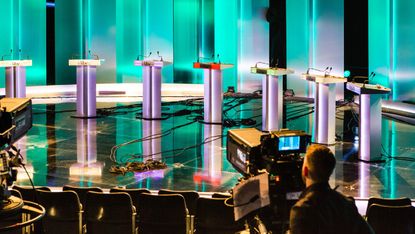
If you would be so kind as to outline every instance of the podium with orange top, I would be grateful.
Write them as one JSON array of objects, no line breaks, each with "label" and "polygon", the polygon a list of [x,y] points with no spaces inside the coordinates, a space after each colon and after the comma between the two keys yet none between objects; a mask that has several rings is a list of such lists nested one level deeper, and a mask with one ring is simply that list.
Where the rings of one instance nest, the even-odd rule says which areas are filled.
[{"label": "podium with orange top", "polygon": [[282,79],[283,75],[291,74],[295,72],[289,69],[281,68],[261,68],[256,66],[251,68],[251,73],[257,74],[261,74],[265,75],[262,81],[262,131],[271,131],[280,130],[282,127],[283,98]]},{"label": "podium with orange top", "polygon": [[222,70],[233,67],[233,64],[226,64],[210,62],[207,63],[203,62],[193,62],[193,68],[200,69],[204,69],[204,122],[214,124],[222,124],[222,102],[223,98],[222,81]]},{"label": "podium with orange top", "polygon": [[13,98],[22,98],[26,97],[26,66],[32,66],[32,60],[0,60],[0,67],[5,67],[6,73],[6,97]]},{"label": "podium with orange top", "polygon": [[156,120],[161,118],[161,69],[165,66],[172,64],[171,62],[160,60],[135,60],[134,63],[135,66],[143,66],[143,114],[142,118],[148,120]]}]

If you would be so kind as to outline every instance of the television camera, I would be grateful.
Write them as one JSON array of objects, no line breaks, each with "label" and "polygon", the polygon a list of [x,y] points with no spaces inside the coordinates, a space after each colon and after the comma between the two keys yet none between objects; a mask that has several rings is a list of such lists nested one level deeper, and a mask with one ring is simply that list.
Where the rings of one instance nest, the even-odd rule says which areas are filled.
[{"label": "television camera", "polygon": [[19,151],[13,144],[27,133],[32,126],[32,103],[30,98],[2,98],[0,101],[0,204],[0,214],[12,213],[14,211],[19,209],[23,204],[22,200],[12,197],[7,187],[11,186],[17,177],[17,170],[13,167],[19,167],[22,163],[22,159]]},{"label": "television camera", "polygon": [[270,206],[262,209],[257,212],[260,218],[264,223],[268,230],[284,231],[288,223],[290,209],[298,199],[304,187],[301,174],[303,159],[300,155],[306,152],[306,149],[311,140],[311,136],[302,131],[285,129],[278,131],[262,132],[254,128],[248,128],[244,129],[233,129],[228,131],[227,144],[227,159],[237,171],[243,175],[242,180],[248,180],[253,177],[266,172],[268,175],[269,194]]}]

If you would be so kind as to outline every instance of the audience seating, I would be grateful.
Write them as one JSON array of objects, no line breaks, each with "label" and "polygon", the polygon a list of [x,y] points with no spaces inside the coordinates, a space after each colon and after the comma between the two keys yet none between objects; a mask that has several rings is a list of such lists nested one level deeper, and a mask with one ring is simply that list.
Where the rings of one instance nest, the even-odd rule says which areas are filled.
[{"label": "audience seating", "polygon": [[151,194],[151,192],[147,189],[141,189],[143,188],[137,189],[133,189],[115,188],[111,188],[110,191],[110,193],[119,192],[125,192],[129,194],[132,200],[133,205],[137,208],[138,206],[138,195],[142,193],[146,193]]},{"label": "audience seating", "polygon": [[72,191],[76,192],[82,205],[85,205],[86,197],[87,193],[90,191],[99,192],[103,192],[103,190],[101,188],[97,187],[80,187],[74,186],[66,185],[61,189],[64,191]]},{"label": "audience seating", "polygon": [[415,208],[409,205],[405,206],[388,206],[376,204],[372,204],[368,210],[367,216],[367,220],[375,232],[377,234],[393,234],[397,233],[402,234],[411,234],[415,232],[414,228],[415,220]]},{"label": "audience seating", "polygon": [[190,228],[190,224],[186,221],[188,213],[185,202],[184,197],[178,194],[171,194],[155,195],[142,193],[139,196],[137,211],[138,221],[138,231],[140,234],[159,233],[182,234],[189,233]]},{"label": "audience seating", "polygon": [[48,234],[48,233],[55,234],[53,233],[66,234],[79,234],[83,233],[82,220],[82,206],[77,195],[74,191],[52,192],[39,190],[37,194],[39,203],[41,205],[46,209],[46,213],[42,220],[43,233]]},{"label": "audience seating", "polygon": [[411,206],[411,201],[410,199],[406,197],[393,199],[380,198],[376,197],[370,197],[368,201],[366,212],[366,216],[368,215],[368,211],[370,207],[372,204],[376,204],[388,206],[407,206],[407,205]]},{"label": "audience seating", "polygon": [[86,230],[88,234],[96,234],[130,233],[134,234],[137,233],[135,223],[136,211],[129,194],[124,192],[116,193],[105,193],[89,191],[86,196],[85,214],[86,220]]},{"label": "audience seating", "polygon": [[234,233],[245,229],[243,221],[234,222],[234,215],[233,208],[228,206],[224,205],[225,198],[204,198],[200,197],[197,202],[196,221],[195,229],[196,227],[196,233],[205,234],[221,234]]},{"label": "audience seating", "polygon": [[[21,197],[23,200],[35,202],[37,203],[37,197],[35,191],[32,186],[21,186],[15,185],[11,188],[14,190],[18,190],[21,195]],[[46,187],[35,187],[36,190],[49,191],[51,191],[50,188]]]},{"label": "audience seating", "polygon": [[196,210],[197,200],[199,198],[199,194],[195,191],[180,191],[174,190],[160,189],[158,193],[159,195],[162,194],[179,194],[183,196],[185,200],[186,206],[188,210],[190,215],[194,215],[196,214]]}]

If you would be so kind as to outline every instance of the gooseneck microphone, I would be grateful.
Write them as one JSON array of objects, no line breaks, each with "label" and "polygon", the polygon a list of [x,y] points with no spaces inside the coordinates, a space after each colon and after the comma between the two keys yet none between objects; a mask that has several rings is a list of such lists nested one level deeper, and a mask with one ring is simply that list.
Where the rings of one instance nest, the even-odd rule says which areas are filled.
[{"label": "gooseneck microphone", "polygon": [[136,60],[140,60],[140,58],[144,58],[142,59],[149,58],[152,54],[152,52],[148,52],[150,53],[146,56],[147,55],[138,55]]}]

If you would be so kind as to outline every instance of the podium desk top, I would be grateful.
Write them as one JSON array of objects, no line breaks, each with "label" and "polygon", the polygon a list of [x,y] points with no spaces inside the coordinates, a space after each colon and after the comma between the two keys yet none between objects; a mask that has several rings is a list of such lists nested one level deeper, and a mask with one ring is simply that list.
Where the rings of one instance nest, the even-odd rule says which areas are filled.
[{"label": "podium desk top", "polygon": [[218,63],[210,62],[209,63],[203,62],[194,62],[193,64],[193,68],[200,69],[206,69],[217,70],[221,70],[229,68],[231,68],[235,65],[231,64]]},{"label": "podium desk top", "polygon": [[304,73],[303,75],[302,73],[302,79],[312,82],[324,84],[343,83],[347,82],[347,78],[342,77],[338,76],[326,75],[322,75],[308,74]]},{"label": "podium desk top", "polygon": [[353,83],[349,82],[346,84],[346,88],[351,91],[358,94],[386,94],[390,92],[392,90],[390,89],[380,85],[369,84],[359,83]]},{"label": "podium desk top", "polygon": [[100,66],[101,64],[101,60],[97,59],[72,59],[70,60],[69,61],[69,66]]},{"label": "podium desk top", "polygon": [[27,66],[32,66],[32,60],[1,60],[0,63],[0,67],[10,67]]},{"label": "podium desk top", "polygon": [[165,66],[170,65],[173,63],[169,61],[152,60],[135,60],[134,63],[135,66],[148,66],[161,67]]},{"label": "podium desk top", "polygon": [[294,73],[294,70],[282,68],[265,68],[255,67],[251,67],[251,73],[259,74],[263,74],[275,76],[279,76],[283,75],[292,74]]}]

